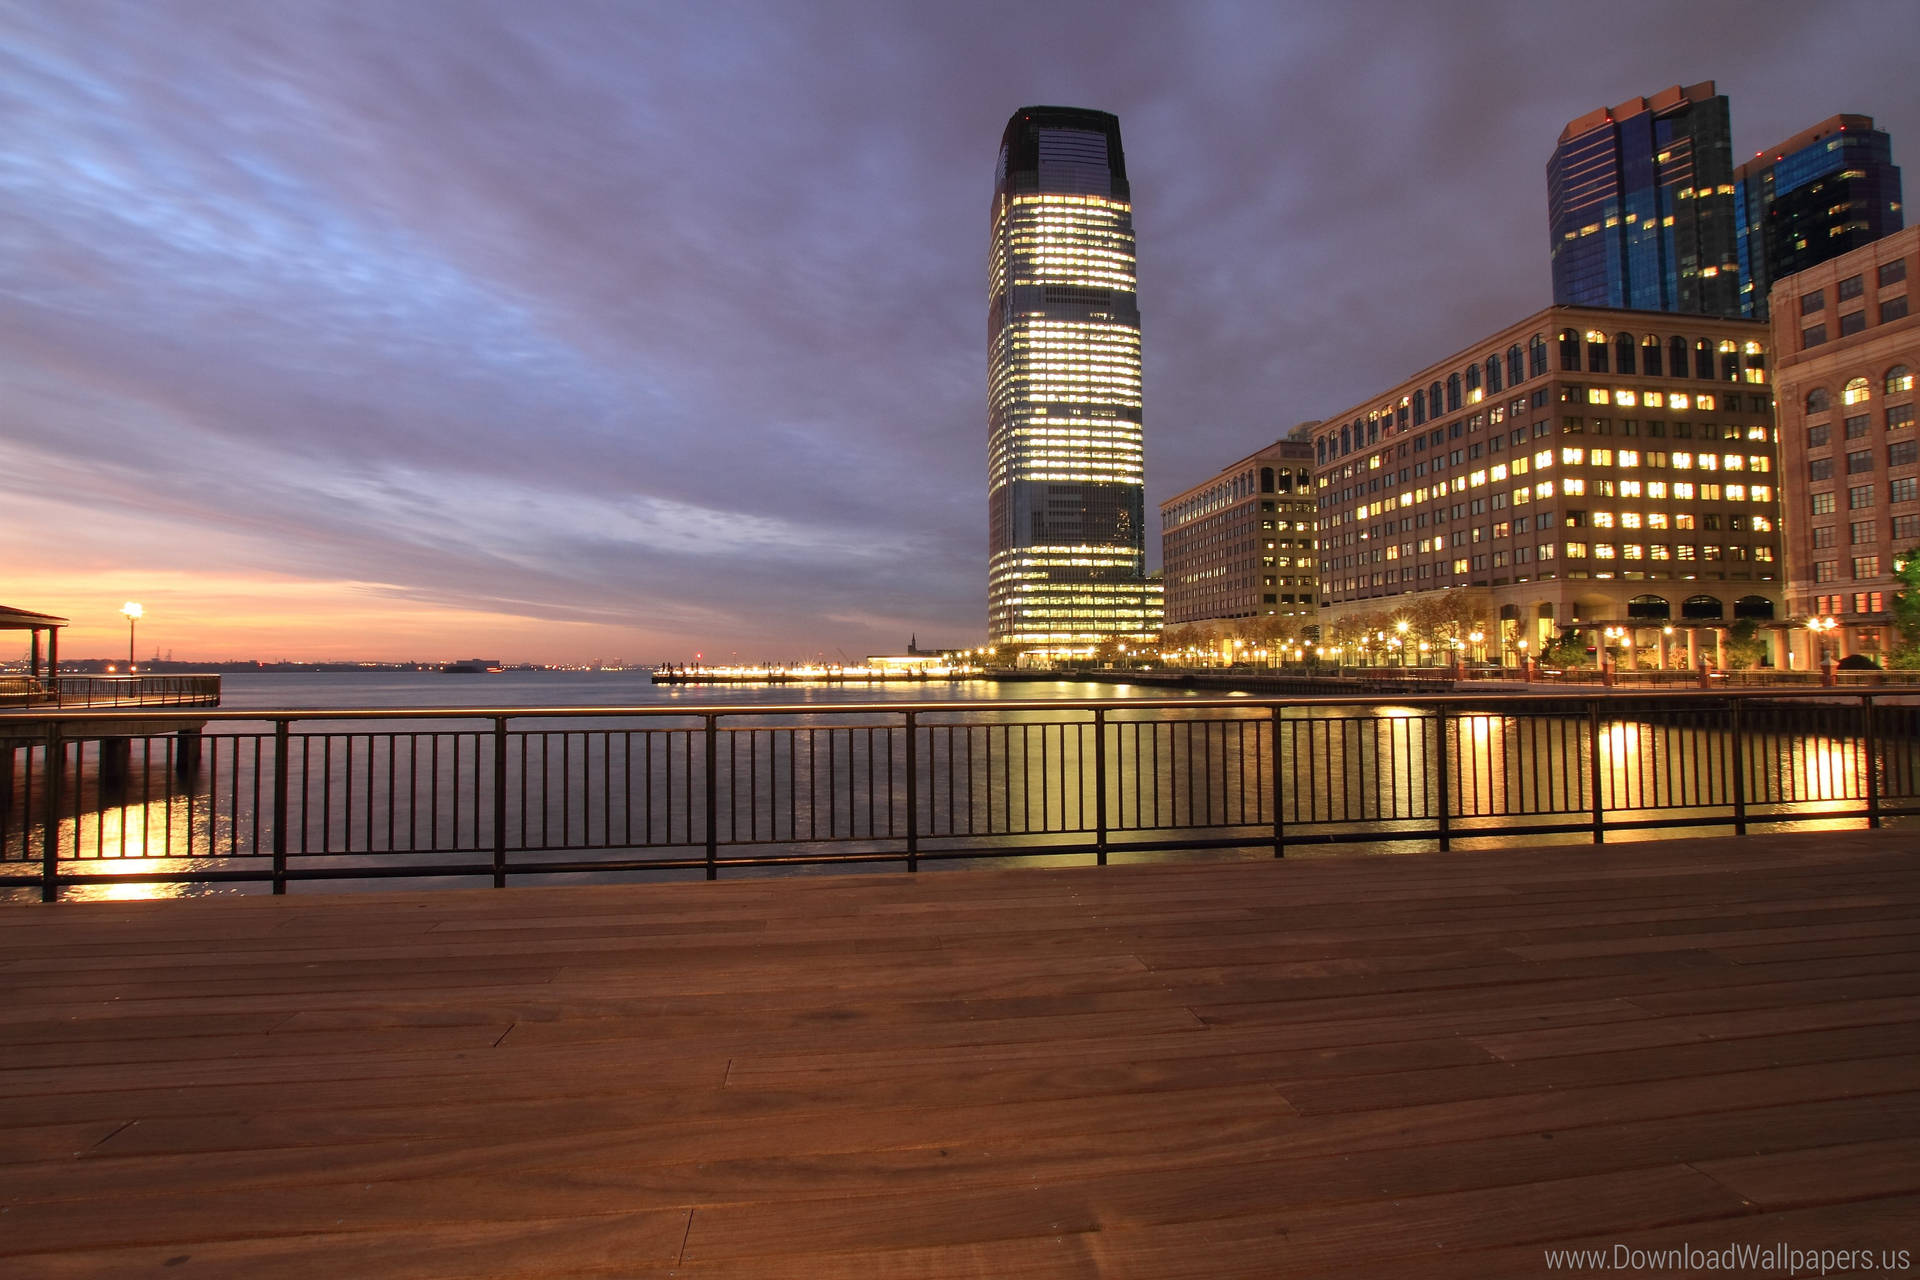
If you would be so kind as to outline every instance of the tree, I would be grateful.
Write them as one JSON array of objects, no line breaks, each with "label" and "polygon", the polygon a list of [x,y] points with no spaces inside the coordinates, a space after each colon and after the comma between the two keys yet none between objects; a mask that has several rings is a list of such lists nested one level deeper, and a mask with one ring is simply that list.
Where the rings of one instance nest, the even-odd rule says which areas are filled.
[{"label": "tree", "polygon": [[1920,544],[1894,557],[1895,575],[1903,585],[1895,592],[1892,604],[1895,638],[1888,660],[1889,666],[1907,669],[1920,668]]}]

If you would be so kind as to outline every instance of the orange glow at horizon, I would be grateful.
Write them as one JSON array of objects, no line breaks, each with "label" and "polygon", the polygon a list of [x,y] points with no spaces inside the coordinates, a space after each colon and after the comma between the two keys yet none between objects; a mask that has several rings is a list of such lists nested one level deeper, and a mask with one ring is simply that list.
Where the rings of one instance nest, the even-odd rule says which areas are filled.
[{"label": "orange glow at horizon", "polygon": [[[145,662],[156,652],[182,662],[240,660],[436,662],[480,652],[510,661],[575,662],[596,658],[655,660],[681,645],[623,624],[546,620],[496,611],[460,608],[410,599],[390,584],[205,573],[99,570],[79,573],[9,573],[3,603],[70,618],[59,639],[62,660],[125,657],[127,633],[121,602],[138,595],[144,605],[136,656]],[[18,658],[10,639],[0,659]],[[29,642],[22,632],[16,644],[23,655]]]}]

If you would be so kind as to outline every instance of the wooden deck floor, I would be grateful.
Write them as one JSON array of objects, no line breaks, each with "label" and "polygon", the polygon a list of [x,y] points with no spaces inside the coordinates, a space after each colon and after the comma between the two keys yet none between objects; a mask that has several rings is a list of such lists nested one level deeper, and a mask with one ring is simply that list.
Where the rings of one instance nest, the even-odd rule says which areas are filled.
[{"label": "wooden deck floor", "polygon": [[1920,1249],[1920,853],[1911,830],[1335,860],[653,885],[0,908],[0,1274],[38,1276],[1251,1276],[1298,1274],[1541,1275],[1546,1245]]}]

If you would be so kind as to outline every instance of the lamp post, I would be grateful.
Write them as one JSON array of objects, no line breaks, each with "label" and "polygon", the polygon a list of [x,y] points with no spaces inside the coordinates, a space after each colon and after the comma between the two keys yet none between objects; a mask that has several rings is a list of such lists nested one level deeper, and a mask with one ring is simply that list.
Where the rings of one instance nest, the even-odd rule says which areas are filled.
[{"label": "lamp post", "polygon": [[1486,637],[1483,631],[1476,629],[1469,634],[1468,639],[1473,646],[1472,659],[1475,663],[1484,661],[1484,651],[1482,647]]},{"label": "lamp post", "polygon": [[1524,678],[1530,683],[1534,677],[1534,669],[1532,663],[1532,657],[1529,652],[1530,644],[1527,639],[1521,638],[1516,643],[1516,647],[1519,653],[1520,664],[1523,670]]},{"label": "lamp post", "polygon": [[129,619],[129,648],[128,669],[129,675],[135,671],[135,630],[137,621],[144,613],[143,607],[140,603],[128,601],[124,604],[120,612]]},{"label": "lamp post", "polygon": [[1829,685],[1834,684],[1834,677],[1831,657],[1827,646],[1827,637],[1837,624],[1836,619],[1830,616],[1810,618],[1806,625],[1814,633],[1816,656],[1822,675],[1822,684]]}]

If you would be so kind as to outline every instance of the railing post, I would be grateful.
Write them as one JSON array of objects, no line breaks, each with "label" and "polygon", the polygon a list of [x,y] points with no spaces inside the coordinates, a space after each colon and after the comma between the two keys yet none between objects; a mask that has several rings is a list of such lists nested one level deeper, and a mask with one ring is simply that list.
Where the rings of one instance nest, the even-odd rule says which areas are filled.
[{"label": "railing post", "polygon": [[1271,745],[1270,760],[1273,812],[1272,818],[1274,855],[1276,859],[1285,857],[1286,834],[1284,822],[1281,752],[1282,748],[1282,709],[1276,705],[1271,710]]},{"label": "railing post", "polygon": [[1735,835],[1742,836],[1746,834],[1747,821],[1746,804],[1746,757],[1741,698],[1735,697],[1730,699],[1732,790]]},{"label": "railing post", "polygon": [[273,811],[273,857],[272,894],[285,895],[287,886],[286,865],[288,849],[287,829],[288,817],[288,785],[289,779],[288,756],[290,742],[289,721],[283,717],[275,721],[274,765],[272,803]]},{"label": "railing post", "polygon": [[1862,720],[1863,748],[1866,779],[1868,820],[1870,829],[1878,829],[1881,825],[1879,801],[1879,777],[1873,696],[1869,694],[1862,694]]},{"label": "railing post", "polygon": [[1097,865],[1106,867],[1108,859],[1108,819],[1105,722],[1104,709],[1096,707],[1094,711],[1096,793],[1096,853]]},{"label": "railing post", "polygon": [[493,881],[495,888],[504,888],[506,884],[507,792],[507,721],[505,716],[495,716],[494,721],[493,744]]},{"label": "railing post", "polygon": [[918,771],[917,713],[912,710],[905,713],[905,764],[906,772],[905,793],[907,813],[907,867],[910,873],[917,873],[918,847]]},{"label": "railing post", "polygon": [[1605,843],[1604,810],[1602,791],[1604,778],[1601,755],[1602,741],[1599,699],[1589,698],[1589,781],[1593,844]]},{"label": "railing post", "polygon": [[1450,777],[1447,736],[1447,708],[1445,704],[1436,706],[1434,720],[1436,731],[1435,755],[1436,765],[1436,782],[1438,790],[1438,845],[1441,852],[1450,852]]},{"label": "railing post", "polygon": [[45,753],[45,801],[42,822],[42,902],[58,901],[58,875],[59,832],[64,748],[60,722],[51,720],[48,726]]},{"label": "railing post", "polygon": [[706,776],[705,799],[705,845],[706,879],[711,881],[717,878],[717,716],[709,712],[705,717],[705,760]]}]

